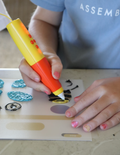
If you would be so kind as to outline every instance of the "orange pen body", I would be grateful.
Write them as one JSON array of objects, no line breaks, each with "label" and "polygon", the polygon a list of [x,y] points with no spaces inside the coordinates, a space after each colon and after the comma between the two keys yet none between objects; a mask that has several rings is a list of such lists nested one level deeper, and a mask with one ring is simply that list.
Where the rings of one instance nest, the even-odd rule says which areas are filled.
[{"label": "orange pen body", "polygon": [[52,77],[50,64],[49,63],[45,57],[43,59],[31,66],[40,76],[41,77],[41,81],[49,88],[50,88],[52,92],[54,92],[58,90],[58,89],[62,87],[61,86],[60,82]]},{"label": "orange pen body", "polygon": [[[41,79],[41,80],[55,95],[59,96],[61,93],[62,95],[63,96],[63,89],[60,82],[52,77],[51,67],[48,61],[45,57],[40,49],[36,43],[36,42],[32,37],[26,28],[20,20],[21,19],[18,19],[11,22],[7,25],[8,32],[9,32],[12,38],[20,51],[30,66],[40,75]],[[63,98],[65,98],[64,97],[60,97]]]}]

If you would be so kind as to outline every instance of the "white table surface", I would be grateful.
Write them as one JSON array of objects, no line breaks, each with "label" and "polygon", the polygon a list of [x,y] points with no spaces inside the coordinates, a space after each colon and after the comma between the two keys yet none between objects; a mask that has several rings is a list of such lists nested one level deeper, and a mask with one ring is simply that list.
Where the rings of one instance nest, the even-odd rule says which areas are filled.
[{"label": "white table surface", "polygon": [[[35,141],[15,140],[0,140],[0,155],[120,155],[120,124],[115,127],[111,129],[104,131],[102,131],[98,128],[92,132],[92,142],[86,142],[66,141]],[[84,84],[85,89],[92,84],[93,81],[97,79],[112,77],[120,76],[120,70],[74,70],[71,69],[67,70],[63,70],[61,78],[64,79],[82,79]],[[1,68],[0,71],[0,79],[5,78],[22,78],[18,69]]]}]

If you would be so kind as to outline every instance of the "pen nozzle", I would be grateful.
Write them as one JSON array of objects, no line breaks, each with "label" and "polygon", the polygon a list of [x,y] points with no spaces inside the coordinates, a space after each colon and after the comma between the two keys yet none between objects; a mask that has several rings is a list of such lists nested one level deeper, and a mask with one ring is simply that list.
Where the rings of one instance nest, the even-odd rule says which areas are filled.
[{"label": "pen nozzle", "polygon": [[65,100],[65,97],[63,91],[62,93],[58,95],[62,100]]}]

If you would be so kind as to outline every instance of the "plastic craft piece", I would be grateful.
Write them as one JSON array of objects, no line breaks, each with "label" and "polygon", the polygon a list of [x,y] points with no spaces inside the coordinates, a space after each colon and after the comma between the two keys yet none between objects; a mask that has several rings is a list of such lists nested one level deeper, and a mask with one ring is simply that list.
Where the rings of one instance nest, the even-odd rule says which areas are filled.
[{"label": "plastic craft piece", "polygon": [[7,94],[9,98],[15,101],[24,102],[25,101],[29,101],[33,99],[34,98],[30,95],[26,93],[18,91],[10,91],[12,92],[8,92]]},{"label": "plastic craft piece", "polygon": [[21,79],[14,81],[12,85],[13,88],[22,88],[26,87],[26,85],[22,79]]},{"label": "plastic craft piece", "polygon": [[0,96],[2,94],[2,90],[0,90]]},{"label": "plastic craft piece", "polygon": [[6,110],[11,111],[16,111],[22,107],[21,104],[20,104],[16,102],[11,102],[13,103],[8,103],[5,107]]},{"label": "plastic craft piece", "polygon": [[4,81],[0,79],[0,88],[3,88],[4,82]]}]

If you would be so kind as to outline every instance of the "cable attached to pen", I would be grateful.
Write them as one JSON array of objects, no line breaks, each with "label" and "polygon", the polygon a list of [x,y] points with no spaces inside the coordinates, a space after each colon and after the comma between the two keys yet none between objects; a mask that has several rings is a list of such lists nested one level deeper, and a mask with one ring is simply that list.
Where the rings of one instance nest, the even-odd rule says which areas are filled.
[{"label": "cable attached to pen", "polygon": [[6,15],[1,13],[0,14],[1,15],[7,17],[12,23],[12,19]]}]

